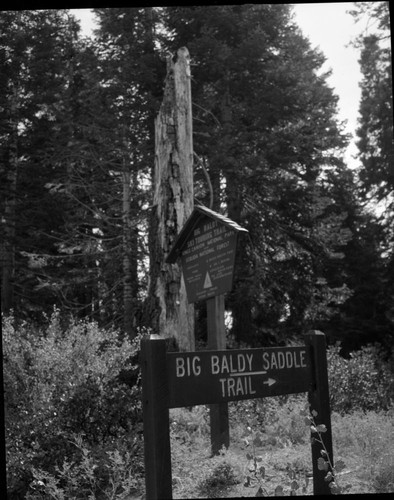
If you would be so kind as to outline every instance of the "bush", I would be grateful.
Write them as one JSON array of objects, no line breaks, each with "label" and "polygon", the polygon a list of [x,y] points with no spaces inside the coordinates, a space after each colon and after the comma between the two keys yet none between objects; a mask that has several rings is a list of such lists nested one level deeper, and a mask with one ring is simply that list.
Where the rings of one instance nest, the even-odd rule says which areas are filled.
[{"label": "bush", "polygon": [[75,438],[74,444],[80,453],[79,459],[71,462],[65,459],[60,467],[56,466],[54,475],[40,469],[33,469],[34,480],[30,486],[30,490],[26,496],[26,500],[39,500],[49,498],[53,498],[57,500],[75,499],[76,500],[95,499],[127,500],[132,494],[139,493],[141,486],[141,481],[135,471],[131,453],[121,445],[120,449],[94,452],[86,445],[80,436]]},{"label": "bush", "polygon": [[207,436],[210,434],[209,413],[208,408],[204,405],[191,407],[190,409],[182,408],[178,408],[170,409],[170,428],[171,432],[176,438],[182,442],[195,442],[196,438],[201,438],[201,436]]},{"label": "bush", "polygon": [[341,357],[339,343],[334,346],[330,346],[327,353],[330,399],[331,409],[344,414],[356,410],[386,410],[392,405],[394,398],[394,375],[390,361],[384,361],[384,356],[379,345],[368,345],[355,352],[350,353],[350,360]]},{"label": "bush", "polygon": [[41,331],[34,331],[25,322],[15,327],[13,317],[2,318],[3,328],[5,409],[5,419],[7,442],[7,478],[10,498],[23,498],[33,477],[33,471],[51,475],[57,480],[65,462],[78,464],[82,457],[81,452],[73,443],[77,434],[83,435],[85,450],[103,450],[124,439],[142,441],[136,431],[142,431],[142,414],[140,400],[140,388],[137,383],[130,387],[122,381],[121,373],[127,371],[139,372],[133,364],[139,349],[139,337],[132,343],[126,339],[121,340],[117,331],[100,329],[96,323],[85,321],[70,321],[68,328],[61,328],[59,311],[55,310],[46,328]]},{"label": "bush", "polygon": [[226,461],[224,461],[215,466],[205,479],[200,482],[198,486],[198,491],[204,496],[208,498],[217,498],[223,496],[223,492],[240,481],[232,465]]},{"label": "bush", "polygon": [[230,413],[230,420],[238,433],[238,437],[242,438],[245,428],[249,425],[252,429],[262,431],[265,436],[263,439],[265,445],[278,446],[282,447],[291,444],[302,444],[308,441],[309,435],[305,427],[304,420],[300,413],[305,406],[307,398],[305,394],[289,394],[289,395],[233,402],[229,405]]},{"label": "bush", "polygon": [[388,493],[394,491],[394,458],[392,450],[392,444],[394,440],[394,427],[393,410],[386,412],[382,411],[378,412],[374,411],[365,412],[358,410],[344,416],[334,412],[332,415],[333,435],[334,448],[339,455],[347,456],[351,453],[356,457],[359,475],[363,482],[372,486],[374,493]]}]

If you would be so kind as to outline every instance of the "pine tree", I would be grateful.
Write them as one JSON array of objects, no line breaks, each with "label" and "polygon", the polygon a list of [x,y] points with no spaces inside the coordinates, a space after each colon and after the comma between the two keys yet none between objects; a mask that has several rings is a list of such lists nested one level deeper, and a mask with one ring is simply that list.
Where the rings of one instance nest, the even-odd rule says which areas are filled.
[{"label": "pine tree", "polygon": [[[320,72],[325,57],[310,47],[290,18],[291,11],[289,5],[252,5],[172,8],[167,11],[167,24],[173,35],[169,49],[185,45],[190,51],[193,74],[192,87],[194,119],[195,151],[208,170],[213,188],[215,208],[225,207],[228,216],[249,229],[250,241],[238,253],[237,270],[234,289],[227,299],[227,307],[232,313],[233,321],[232,332],[237,340],[261,342],[265,334],[265,340],[278,341],[279,323],[285,330],[301,331],[317,293],[316,280],[327,259],[331,259],[350,238],[344,215],[334,205],[328,173],[333,172],[339,179],[345,169],[341,155],[348,139],[336,117],[338,99],[326,82],[328,75]],[[196,171],[199,185],[204,183],[201,172]],[[328,226],[335,230],[336,238],[329,236]],[[327,284],[323,288],[328,292],[331,287]],[[326,300],[320,291],[321,301]]]},{"label": "pine tree", "polygon": [[56,167],[45,163],[43,159],[48,152],[47,141],[54,133],[58,98],[63,93],[67,79],[66,70],[78,26],[68,18],[65,11],[54,11],[9,11],[1,13],[1,101],[0,116],[2,140],[1,145],[2,236],[2,308],[6,312],[13,308],[16,313],[41,312],[51,301],[50,295],[40,290],[40,280],[47,262],[47,257],[56,251],[50,232],[62,223],[62,206],[54,200],[45,187],[50,180]]}]

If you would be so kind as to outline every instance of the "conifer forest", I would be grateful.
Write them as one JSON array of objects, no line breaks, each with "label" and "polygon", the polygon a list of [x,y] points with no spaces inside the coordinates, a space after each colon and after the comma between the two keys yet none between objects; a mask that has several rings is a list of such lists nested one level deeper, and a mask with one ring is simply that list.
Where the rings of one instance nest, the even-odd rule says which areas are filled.
[{"label": "conifer forest", "polygon": [[[157,260],[157,228],[155,224],[155,121],[162,105],[168,62],[184,46],[190,55],[193,143],[193,201],[227,217],[248,231],[237,251],[233,288],[225,295],[226,348],[296,345],[311,329],[324,332],[338,375],[356,354],[365,374],[384,369],[384,390],[370,378],[364,389],[346,386],[355,395],[379,394],[379,400],[354,402],[360,410],[387,410],[394,395],[394,180],[392,70],[389,2],[348,2],[354,22],[368,15],[374,28],[352,41],[359,53],[361,99],[356,131],[357,167],[346,164],[345,151],[350,138],[338,116],[338,96],[328,82],[330,71],[321,71],[326,56],[307,39],[294,20],[291,4],[257,4],[107,8],[92,9],[97,21],[92,36],[83,36],[78,20],[69,9],[0,11],[0,247],[8,498],[137,498],[120,492],[140,491],[137,479],[142,475],[139,340],[149,333],[160,334],[155,274],[165,265]],[[193,316],[196,348],[203,349],[207,341],[207,312],[204,302],[196,302],[189,312]],[[350,410],[342,399],[339,379],[333,379],[332,408],[345,415]],[[77,463],[82,476],[72,476],[70,466]],[[372,369],[368,362],[378,358],[385,364]],[[174,332],[173,350],[182,332]]]}]

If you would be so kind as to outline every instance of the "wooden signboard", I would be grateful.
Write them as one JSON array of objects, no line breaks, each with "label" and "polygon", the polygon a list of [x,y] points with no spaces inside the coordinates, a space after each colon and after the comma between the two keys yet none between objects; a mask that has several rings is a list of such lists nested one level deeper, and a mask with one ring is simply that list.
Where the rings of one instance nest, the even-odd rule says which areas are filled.
[{"label": "wooden signboard", "polygon": [[[299,392],[308,392],[310,408],[316,411],[315,425],[324,424],[328,430],[322,435],[325,448],[334,467],[332,444],[331,417],[330,413],[325,335],[315,331],[305,335],[305,346],[295,347],[217,351],[200,351],[184,353],[167,353],[165,339],[144,339],[141,343],[142,397],[144,417],[145,479],[147,499],[172,498],[171,453],[169,433],[169,408],[210,403],[220,404],[224,401],[257,398]],[[327,471],[319,469],[318,460],[321,456],[321,444],[312,439],[313,489],[315,495],[326,495],[332,493],[325,478]]]},{"label": "wooden signboard", "polygon": [[169,407],[178,407],[218,403],[237,400],[257,398],[302,392],[307,392],[310,384],[310,369],[309,354],[306,347],[289,347],[285,348],[254,349],[222,351],[203,351],[184,353],[167,353],[167,365],[169,385]]},{"label": "wooden signboard", "polygon": [[197,205],[176,240],[172,249],[167,258],[167,262],[174,263],[180,256],[187,295],[189,303],[192,303],[210,298],[230,291],[232,287],[235,258],[238,234],[247,230],[220,214],[202,206]]}]

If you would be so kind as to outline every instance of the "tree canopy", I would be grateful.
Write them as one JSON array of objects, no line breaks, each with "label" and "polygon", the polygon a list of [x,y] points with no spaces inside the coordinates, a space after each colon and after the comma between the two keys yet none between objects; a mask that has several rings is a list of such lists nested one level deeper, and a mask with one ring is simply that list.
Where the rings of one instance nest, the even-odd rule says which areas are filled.
[{"label": "tree canopy", "polygon": [[[226,309],[229,320],[228,343],[256,345],[276,344],[312,328],[324,330],[332,341],[338,340],[353,348],[377,339],[388,346],[394,315],[390,300],[393,296],[392,207],[393,176],[392,81],[390,49],[383,41],[389,27],[385,1],[370,11],[363,3],[355,5],[354,16],[369,15],[378,22],[378,29],[358,40],[362,75],[358,144],[361,169],[353,172],[343,159],[348,138],[338,117],[338,97],[328,83],[329,73],[323,72],[324,54],[312,47],[292,18],[292,7],[287,4],[253,4],[180,7],[146,7],[95,9],[98,28],[91,38],[82,37],[76,20],[68,10],[4,11],[0,14],[0,129],[2,312],[14,311],[16,317],[40,320],[56,305],[77,316],[93,318],[104,325],[115,324],[132,338],[140,328],[151,326],[149,287],[149,239],[155,238],[151,215],[154,150],[154,122],[162,99],[167,56],[185,45],[191,56],[195,201],[218,210],[248,229],[249,237],[238,251],[234,289],[226,298]],[[381,221],[364,207],[364,200],[386,200],[391,210]],[[196,335],[203,342],[205,338],[204,305],[199,303],[196,309]]]}]

